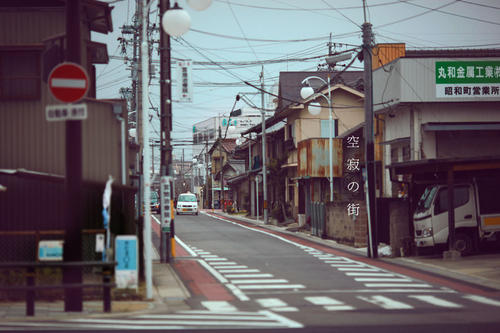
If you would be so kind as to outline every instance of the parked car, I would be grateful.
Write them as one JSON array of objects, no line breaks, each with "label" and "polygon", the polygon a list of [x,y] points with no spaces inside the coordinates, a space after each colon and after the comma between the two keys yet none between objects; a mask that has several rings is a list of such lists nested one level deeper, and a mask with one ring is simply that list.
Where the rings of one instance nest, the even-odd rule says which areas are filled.
[{"label": "parked car", "polygon": [[160,201],[159,194],[155,191],[151,191],[151,199],[150,203],[151,211],[153,212],[160,213]]},{"label": "parked car", "polygon": [[180,194],[177,200],[176,209],[176,213],[177,215],[182,214],[189,214],[198,215],[198,200],[195,194],[194,194],[190,192],[186,192],[188,193],[184,193]]}]

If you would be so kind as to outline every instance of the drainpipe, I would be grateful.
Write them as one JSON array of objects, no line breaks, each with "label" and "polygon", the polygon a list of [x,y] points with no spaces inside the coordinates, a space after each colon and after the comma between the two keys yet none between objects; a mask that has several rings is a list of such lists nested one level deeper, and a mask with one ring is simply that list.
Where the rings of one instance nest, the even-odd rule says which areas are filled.
[{"label": "drainpipe", "polygon": [[113,104],[113,111],[117,120],[121,122],[121,179],[122,185],[126,185],[126,150],[125,119],[121,116],[122,112],[122,106],[118,104]]}]

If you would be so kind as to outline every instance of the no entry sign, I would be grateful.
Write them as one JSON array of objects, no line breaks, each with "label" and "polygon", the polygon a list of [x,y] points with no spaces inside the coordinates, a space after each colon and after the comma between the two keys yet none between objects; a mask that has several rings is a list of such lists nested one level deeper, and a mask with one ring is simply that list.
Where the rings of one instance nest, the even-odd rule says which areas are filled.
[{"label": "no entry sign", "polygon": [[89,81],[88,76],[84,68],[77,64],[68,62],[66,62],[56,66],[49,75],[48,84],[49,82],[49,90],[56,99],[62,102],[69,103],[78,101],[86,95],[89,87]]}]

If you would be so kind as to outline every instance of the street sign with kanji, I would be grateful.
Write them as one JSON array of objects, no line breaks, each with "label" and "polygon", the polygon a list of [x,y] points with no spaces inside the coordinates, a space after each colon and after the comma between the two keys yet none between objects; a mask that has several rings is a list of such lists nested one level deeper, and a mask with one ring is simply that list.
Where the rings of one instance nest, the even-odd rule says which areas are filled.
[{"label": "street sign with kanji", "polygon": [[65,103],[70,103],[77,102],[85,96],[89,87],[89,79],[87,73],[83,67],[77,64],[69,62],[65,62],[56,66],[49,75],[48,81],[49,89],[52,95],[58,100]]}]

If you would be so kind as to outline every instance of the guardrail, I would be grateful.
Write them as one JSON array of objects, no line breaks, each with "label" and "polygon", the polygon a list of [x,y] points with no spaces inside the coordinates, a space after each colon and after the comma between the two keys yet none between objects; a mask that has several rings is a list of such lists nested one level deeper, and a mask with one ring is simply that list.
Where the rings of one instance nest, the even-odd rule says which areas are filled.
[{"label": "guardrail", "polygon": [[[111,288],[116,286],[111,282],[111,268],[116,266],[116,262],[87,261],[77,262],[48,262],[0,262],[0,269],[23,268],[27,269],[26,276],[26,285],[22,286],[0,286],[0,290],[5,291],[22,290],[26,291],[26,316],[34,316],[35,310],[35,290],[48,289],[81,289],[95,287],[103,287],[103,312],[111,312]],[[103,283],[70,283],[54,285],[35,285],[35,268],[45,268],[47,267],[103,267]]]}]

